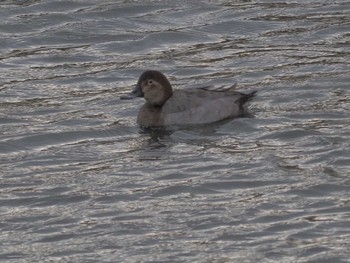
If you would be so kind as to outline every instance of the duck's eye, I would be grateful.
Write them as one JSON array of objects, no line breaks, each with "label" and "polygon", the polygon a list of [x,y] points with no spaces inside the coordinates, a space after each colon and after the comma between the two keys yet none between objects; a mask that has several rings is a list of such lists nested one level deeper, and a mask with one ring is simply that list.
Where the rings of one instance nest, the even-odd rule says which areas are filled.
[{"label": "duck's eye", "polygon": [[150,80],[149,79],[148,84],[153,84],[153,82],[154,81]]}]

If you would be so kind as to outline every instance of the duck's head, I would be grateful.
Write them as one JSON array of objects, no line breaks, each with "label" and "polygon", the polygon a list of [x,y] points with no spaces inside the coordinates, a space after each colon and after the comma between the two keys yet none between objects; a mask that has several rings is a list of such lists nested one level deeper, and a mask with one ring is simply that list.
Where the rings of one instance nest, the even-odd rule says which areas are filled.
[{"label": "duck's head", "polygon": [[121,99],[131,99],[137,97],[144,97],[147,103],[153,106],[162,106],[172,95],[172,88],[170,83],[166,77],[161,72],[153,70],[149,70],[144,72],[143,72],[139,78],[137,83],[135,87],[130,94],[122,96],[121,95]]}]

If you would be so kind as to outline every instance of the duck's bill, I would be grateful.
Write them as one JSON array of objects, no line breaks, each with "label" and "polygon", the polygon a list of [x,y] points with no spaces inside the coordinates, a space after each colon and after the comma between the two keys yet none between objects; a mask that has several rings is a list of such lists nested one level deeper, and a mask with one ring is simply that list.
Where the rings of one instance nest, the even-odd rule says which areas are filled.
[{"label": "duck's bill", "polygon": [[120,99],[124,100],[133,99],[137,97],[138,96],[136,96],[132,93],[131,93],[124,95],[120,96]]},{"label": "duck's bill", "polygon": [[136,85],[134,89],[128,94],[120,96],[120,99],[124,100],[127,99],[133,99],[137,97],[143,97],[144,95],[142,91],[140,86],[138,85]]}]

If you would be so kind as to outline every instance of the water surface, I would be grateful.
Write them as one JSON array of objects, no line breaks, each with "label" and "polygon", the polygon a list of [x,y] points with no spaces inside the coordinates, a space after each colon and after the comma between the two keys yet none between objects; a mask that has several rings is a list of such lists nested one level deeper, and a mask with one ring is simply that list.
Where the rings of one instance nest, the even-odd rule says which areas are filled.
[{"label": "water surface", "polygon": [[[349,191],[350,142],[349,97],[350,67],[350,4],[346,1],[112,1],[6,1],[0,2],[0,134],[1,262],[350,262],[350,214]],[[144,69],[158,69],[167,75],[175,88],[184,89],[190,86],[231,84],[237,82],[237,90],[245,92],[258,89],[258,95],[249,107],[250,117],[232,119],[210,125],[169,130],[142,130],[136,124],[136,115],[143,100],[123,101],[118,97],[131,89]]]}]

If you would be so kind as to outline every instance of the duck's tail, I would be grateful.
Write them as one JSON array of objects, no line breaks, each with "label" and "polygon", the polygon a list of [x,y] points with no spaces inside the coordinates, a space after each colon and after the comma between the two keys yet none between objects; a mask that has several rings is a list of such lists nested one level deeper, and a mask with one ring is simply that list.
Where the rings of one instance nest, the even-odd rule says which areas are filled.
[{"label": "duck's tail", "polygon": [[250,100],[254,97],[256,96],[257,91],[253,91],[247,94],[244,94],[242,93],[243,96],[240,99],[240,105],[242,105],[243,106],[246,102]]},{"label": "duck's tail", "polygon": [[244,104],[256,96],[257,91],[253,91],[247,94],[242,93],[242,97],[239,99],[239,103],[240,109],[243,114],[244,110]]}]

